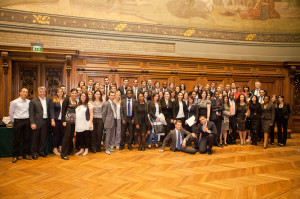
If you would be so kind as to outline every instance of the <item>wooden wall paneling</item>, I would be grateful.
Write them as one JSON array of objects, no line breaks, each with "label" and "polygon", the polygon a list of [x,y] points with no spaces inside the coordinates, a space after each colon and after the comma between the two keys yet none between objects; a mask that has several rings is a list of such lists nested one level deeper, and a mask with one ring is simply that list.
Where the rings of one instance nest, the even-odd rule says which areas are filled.
[{"label": "wooden wall paneling", "polygon": [[45,86],[47,90],[48,95],[52,97],[56,96],[55,95],[56,89],[62,85],[63,83],[63,73],[65,65],[65,63],[42,63],[42,67],[44,71],[44,73],[43,77],[45,78]]}]

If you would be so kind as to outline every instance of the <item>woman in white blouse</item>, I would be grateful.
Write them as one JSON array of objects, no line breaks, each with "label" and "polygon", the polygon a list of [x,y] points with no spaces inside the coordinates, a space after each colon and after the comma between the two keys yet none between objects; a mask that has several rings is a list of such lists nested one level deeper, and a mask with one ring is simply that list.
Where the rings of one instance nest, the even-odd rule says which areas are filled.
[{"label": "woman in white blouse", "polygon": [[92,129],[93,131],[93,108],[92,106],[88,104],[88,97],[87,93],[82,93],[80,96],[79,102],[77,108],[75,109],[76,115],[75,130],[78,135],[80,150],[76,155],[81,155],[85,156],[88,154],[88,150],[90,146],[90,133]]}]

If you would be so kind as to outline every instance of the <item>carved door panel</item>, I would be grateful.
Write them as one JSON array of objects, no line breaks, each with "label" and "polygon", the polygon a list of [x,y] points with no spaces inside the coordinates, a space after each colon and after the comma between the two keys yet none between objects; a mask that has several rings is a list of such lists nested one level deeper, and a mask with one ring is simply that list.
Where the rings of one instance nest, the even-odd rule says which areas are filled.
[{"label": "carved door panel", "polygon": [[65,65],[58,63],[42,63],[42,68],[45,69],[45,84],[47,91],[48,96],[50,97],[54,97],[55,96],[56,88],[60,87],[62,85],[63,71],[63,66]]}]

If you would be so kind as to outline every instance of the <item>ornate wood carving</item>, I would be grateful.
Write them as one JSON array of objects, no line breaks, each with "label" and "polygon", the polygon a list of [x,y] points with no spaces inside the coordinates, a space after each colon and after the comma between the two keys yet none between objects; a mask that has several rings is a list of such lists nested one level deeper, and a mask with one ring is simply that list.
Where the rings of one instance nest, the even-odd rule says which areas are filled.
[{"label": "ornate wood carving", "polygon": [[56,88],[58,88],[60,86],[61,78],[61,71],[60,69],[56,69],[52,68],[53,69],[48,69],[46,76],[46,85],[48,95],[51,95],[49,96],[53,97],[55,96]]},{"label": "ornate wood carving", "polygon": [[8,74],[8,70],[9,66],[8,64],[9,60],[9,56],[8,52],[1,52],[2,66],[5,76],[6,75]]},{"label": "ornate wood carving", "polygon": [[34,67],[24,67],[20,68],[20,82],[21,88],[27,88],[28,90],[28,98],[31,99],[34,97],[34,91],[38,90],[37,89],[36,87],[37,73],[37,69]]},{"label": "ornate wood carving", "polygon": [[67,76],[70,77],[70,73],[72,68],[72,56],[70,55],[66,55],[66,68]]}]

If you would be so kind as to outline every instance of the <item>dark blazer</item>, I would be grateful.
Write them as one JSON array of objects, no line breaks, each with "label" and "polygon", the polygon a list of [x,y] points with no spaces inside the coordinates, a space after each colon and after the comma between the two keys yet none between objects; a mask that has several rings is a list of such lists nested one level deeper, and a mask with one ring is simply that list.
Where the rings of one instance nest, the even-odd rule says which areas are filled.
[{"label": "dark blazer", "polygon": [[[140,93],[144,93],[142,86],[141,89],[140,87],[138,92]],[[145,91],[147,91],[148,93],[149,95],[149,92],[147,87],[146,86]]]},{"label": "dark blazer", "polygon": [[[210,130],[213,135],[216,136],[217,136],[217,129],[214,122],[210,121],[207,121],[207,126],[208,130]],[[208,136],[209,134],[208,132],[204,132],[202,128],[203,125],[200,123],[197,128],[198,130],[197,137],[201,138],[200,137],[199,135],[202,134],[202,136]]]},{"label": "dark blazer", "polygon": [[154,86],[153,88],[152,85],[150,90],[148,86],[147,87],[148,92],[149,96],[148,94],[148,99],[152,99],[152,96],[155,92]]},{"label": "dark blazer", "polygon": [[[154,107],[150,101],[149,103],[149,114],[151,119],[154,119],[158,118],[155,116],[156,110],[155,104]],[[162,113],[162,110],[160,105],[159,109],[159,113]]]},{"label": "dark blazer", "polygon": [[[179,101],[177,100],[176,99],[173,103],[173,119],[176,119],[177,116],[179,111]],[[187,106],[185,102],[183,101],[182,100],[184,114],[186,117],[187,113]]]},{"label": "dark blazer", "polygon": [[61,107],[59,102],[55,103],[54,104],[53,99],[51,99],[50,102],[50,118],[53,119],[57,120],[62,110],[62,107]]},{"label": "dark blazer", "polygon": [[173,119],[173,102],[170,100],[169,99],[168,106],[167,105],[165,99],[162,99],[161,102],[161,106],[162,112],[164,115],[166,120],[168,120],[169,118],[169,120]]},{"label": "dark blazer", "polygon": [[[212,100],[211,101],[211,108],[210,119],[208,120],[213,121],[216,119],[217,119],[216,111],[217,111],[222,114],[223,108],[224,110],[223,103],[220,99],[214,99]],[[217,106],[217,100],[219,104]]]},{"label": "dark blazer", "polygon": [[[169,92],[171,95],[171,90],[168,88],[164,89]],[[165,88],[161,88],[160,91],[164,92],[163,89]]]},{"label": "dark blazer", "polygon": [[[122,99],[124,99],[126,94],[125,94],[124,90],[124,86],[122,86],[117,89],[120,91]],[[126,87],[125,90],[127,89]]]},{"label": "dark blazer", "polygon": [[[41,127],[42,126],[43,118],[43,109],[42,104],[38,96],[30,101],[29,108],[29,116],[30,122],[31,124],[35,124],[37,129]],[[47,114],[47,118],[50,118],[50,99],[46,97]]]},{"label": "dark blazer", "polygon": [[[123,99],[121,101],[120,110],[121,118],[122,120],[126,120],[127,118],[127,108],[128,108],[127,104],[128,98]],[[132,108],[131,106],[132,112],[132,117],[134,117],[134,107],[136,100],[132,98]]]},{"label": "dark blazer", "polygon": [[[286,120],[289,120],[291,112],[290,107],[288,103],[284,103],[283,105],[282,112],[283,110],[283,115]],[[277,112],[279,108],[279,103],[276,108],[276,115],[277,117]]]},{"label": "dark blazer", "polygon": [[188,119],[193,116],[195,116],[195,121],[197,122],[199,118],[199,109],[198,105],[194,104],[190,107],[192,108],[189,110],[188,109],[189,106],[187,106],[187,110],[186,119]]},{"label": "dark blazer", "polygon": [[275,117],[275,108],[273,104],[271,103],[270,102],[265,110],[264,108],[264,104],[261,104],[261,109],[262,113],[261,115],[261,119],[270,120],[271,120],[271,123],[274,123]]},{"label": "dark blazer", "polygon": [[[167,143],[169,143],[169,140],[171,140],[170,150],[174,152],[175,152],[176,148],[177,138],[176,134],[176,130],[174,129],[173,131],[172,129],[164,140],[162,146],[162,150],[164,150]],[[188,140],[192,135],[191,133],[182,128],[181,128],[180,132],[183,140]]]},{"label": "dark blazer", "polygon": [[140,88],[138,86],[137,89],[137,93],[135,93],[135,90],[133,86],[132,85],[132,90],[133,94],[132,92],[133,95],[133,99],[138,100],[137,97],[139,93]]}]

